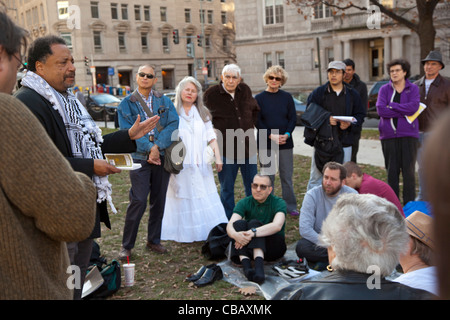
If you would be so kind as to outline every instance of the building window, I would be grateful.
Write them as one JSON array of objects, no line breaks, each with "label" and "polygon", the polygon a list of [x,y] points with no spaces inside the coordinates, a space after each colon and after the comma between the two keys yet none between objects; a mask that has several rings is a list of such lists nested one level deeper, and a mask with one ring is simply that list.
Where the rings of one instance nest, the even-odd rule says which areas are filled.
[{"label": "building window", "polygon": [[285,59],[284,52],[276,52],[277,62],[277,64],[281,66],[283,68],[285,68]]},{"label": "building window", "polygon": [[211,47],[211,36],[209,35],[205,35],[204,42],[205,40],[205,47],[206,49],[210,49]]},{"label": "building window", "polygon": [[221,20],[222,24],[226,24],[227,22],[227,12],[223,11],[221,13]]},{"label": "building window", "polygon": [[284,22],[283,0],[264,0],[265,2],[265,24],[268,25],[279,24]]},{"label": "building window", "polygon": [[150,15],[150,6],[144,6],[144,19],[145,21],[149,21],[151,20]]},{"label": "building window", "polygon": [[118,37],[119,51],[122,52],[126,52],[126,47],[125,36],[125,32],[118,32]]},{"label": "building window", "polygon": [[141,33],[141,42],[142,52],[144,53],[148,53],[148,34],[146,33]]},{"label": "building window", "polygon": [[118,7],[117,3],[111,3],[111,17],[112,19],[117,20],[118,18]]},{"label": "building window", "polygon": [[185,22],[187,23],[191,23],[191,9],[185,9]]},{"label": "building window", "polygon": [[99,17],[99,13],[98,2],[96,1],[91,1],[91,17],[95,19],[98,19]]},{"label": "building window", "polygon": [[327,63],[329,63],[333,61],[334,61],[334,49],[331,47],[325,49],[327,58]]},{"label": "building window", "polygon": [[167,8],[165,7],[160,7],[160,17],[162,22],[167,22]]},{"label": "building window", "polygon": [[311,49],[311,70],[313,70],[319,68],[319,58],[316,50],[315,49]]},{"label": "building window", "polygon": [[322,3],[321,4],[315,5],[314,8],[314,19],[321,19],[325,18],[332,17],[332,11],[330,7]]},{"label": "building window", "polygon": [[272,58],[272,54],[270,53],[264,53],[264,61],[265,67],[264,71],[265,71],[273,65]]},{"label": "building window", "polygon": [[199,10],[199,17],[200,23],[204,23],[205,21],[205,10]]},{"label": "building window", "polygon": [[208,10],[207,13],[208,24],[213,24],[213,12],[212,10]]},{"label": "building window", "polygon": [[128,20],[128,5],[126,4],[121,4],[121,10],[122,16],[122,20]]},{"label": "building window", "polygon": [[100,31],[94,31],[93,34],[94,46],[95,52],[102,52],[102,48],[101,33]]},{"label": "building window", "polygon": [[60,36],[65,40],[67,46],[71,51],[73,47],[72,46],[72,37],[70,32],[61,32]]},{"label": "building window", "polygon": [[[58,15],[58,19],[64,20],[69,18],[68,10],[69,4],[69,2],[67,1],[57,1],[57,7]],[[30,21],[29,19],[28,21]]]},{"label": "building window", "polygon": [[135,19],[136,21],[140,21],[141,19],[141,6],[139,5],[135,5],[134,7]]},{"label": "building window", "polygon": [[165,34],[162,34],[162,42],[163,52],[166,53],[170,53],[169,41],[169,37],[167,33],[163,33]]}]

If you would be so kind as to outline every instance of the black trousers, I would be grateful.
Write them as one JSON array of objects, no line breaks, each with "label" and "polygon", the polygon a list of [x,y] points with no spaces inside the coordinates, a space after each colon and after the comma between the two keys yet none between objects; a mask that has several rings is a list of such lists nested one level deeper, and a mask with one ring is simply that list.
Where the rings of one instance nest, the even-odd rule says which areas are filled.
[{"label": "black trousers", "polygon": [[[276,234],[265,237],[256,237],[251,240],[248,245],[241,249],[237,250],[234,245],[234,241],[233,239],[231,250],[231,254],[230,258],[235,264],[240,264],[239,256],[243,255],[249,257],[251,260],[253,257],[253,249],[261,249],[264,253],[264,260],[269,261],[273,261],[283,257],[287,249],[285,241],[285,237],[279,234]],[[256,220],[247,221],[242,219],[234,222],[233,226],[236,231],[245,231],[262,226],[263,225],[260,221]]]},{"label": "black trousers", "polygon": [[[161,230],[166,198],[166,194],[170,177],[170,173],[167,172],[162,165],[156,165],[150,164],[143,160],[136,160],[135,163],[141,163],[142,167],[136,170],[130,171],[131,188],[129,194],[130,202],[128,206],[125,221],[122,244],[125,249],[130,249],[134,248],[135,243],[138,232],[141,219],[147,208],[147,201],[149,201],[150,209],[147,231],[147,241],[152,244],[160,244]],[[162,164],[164,160],[162,156],[161,160]]]},{"label": "black trousers", "polygon": [[381,141],[387,175],[388,183],[399,198],[400,189],[399,186],[399,181],[400,173],[402,173],[403,181],[403,203],[404,205],[410,201],[414,201],[416,193],[415,188],[415,168],[418,146],[418,139],[411,137],[402,137],[404,138],[385,139]]},{"label": "black trousers", "polygon": [[306,258],[307,261],[315,263],[320,262],[328,263],[328,252],[326,248],[321,247],[310,241],[306,239],[302,238],[297,242],[296,249],[296,253],[299,258]]}]

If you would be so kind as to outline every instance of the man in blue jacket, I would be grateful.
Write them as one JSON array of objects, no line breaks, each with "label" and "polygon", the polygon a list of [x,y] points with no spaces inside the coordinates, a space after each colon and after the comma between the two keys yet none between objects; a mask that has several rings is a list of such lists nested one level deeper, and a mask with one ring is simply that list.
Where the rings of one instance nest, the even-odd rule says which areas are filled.
[{"label": "man in blue jacket", "polygon": [[[118,117],[120,128],[125,129],[131,126],[136,120],[138,115],[144,120],[156,114],[160,115],[159,125],[153,131],[136,141],[137,149],[132,155],[134,163],[142,164],[141,168],[130,171],[131,188],[130,193],[130,201],[126,214],[121,251],[118,258],[124,260],[131,256],[131,250],[134,246],[139,227],[140,221],[146,209],[148,196],[150,192],[150,215],[148,223],[147,248],[158,253],[166,253],[167,249],[162,246],[160,242],[161,230],[165,201],[170,175],[164,168],[164,150],[172,144],[172,132],[178,128],[179,118],[174,106],[169,98],[155,91],[153,87],[157,81],[154,68],[148,65],[143,65],[138,70],[136,77],[138,88],[136,92],[123,99],[118,108]],[[147,114],[146,109],[153,114]],[[143,106],[144,102],[148,107]]]},{"label": "man in blue jacket", "polygon": [[[358,92],[344,83],[344,77],[346,66],[342,61],[331,61],[327,70],[329,82],[315,89],[309,96],[307,101],[307,105],[314,103],[331,113],[330,119],[322,125],[321,132],[327,132],[327,135],[319,135],[316,139],[314,154],[312,158],[310,178],[307,189],[308,190],[321,184],[323,164],[332,161],[342,163],[350,161],[352,152],[353,139],[353,130],[361,126],[364,121],[365,114],[365,110]],[[326,152],[320,147],[333,140],[342,146],[333,147],[335,151],[325,156]],[[346,116],[355,118],[356,122],[336,120],[334,116]],[[318,139],[321,139],[320,144]]]}]

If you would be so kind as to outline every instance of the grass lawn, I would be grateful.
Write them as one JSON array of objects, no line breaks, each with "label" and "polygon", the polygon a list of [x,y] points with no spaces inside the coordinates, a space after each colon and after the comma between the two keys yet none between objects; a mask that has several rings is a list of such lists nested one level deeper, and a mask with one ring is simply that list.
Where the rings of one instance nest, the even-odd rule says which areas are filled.
[{"label": "grass lawn", "polygon": [[[135,286],[131,287],[123,287],[109,299],[126,300],[158,300],[162,299],[173,300],[207,300],[211,299],[218,300],[264,300],[262,296],[257,295],[245,296],[240,293],[238,288],[225,281],[218,281],[211,285],[201,288],[197,288],[184,281],[186,276],[197,271],[203,265],[213,263],[203,257],[201,253],[202,242],[190,243],[178,243],[171,241],[161,242],[170,250],[168,254],[162,255],[146,250],[146,231],[148,216],[148,207],[142,219],[135,247],[133,253],[132,262],[136,264]],[[121,244],[124,220],[128,203],[128,193],[130,185],[128,172],[124,171],[120,174],[110,175],[110,181],[113,186],[113,201],[118,211],[117,215],[111,214],[112,231],[102,226],[102,238],[98,239],[101,253],[110,263],[112,259],[117,259]],[[310,171],[310,157],[295,155],[293,180],[299,210],[305,193]],[[299,239],[298,217],[288,215],[286,226],[286,241],[288,245],[295,242]],[[384,168],[375,167],[367,165],[361,165],[363,171],[375,177],[385,181],[386,174]],[[235,191],[237,201],[245,195],[241,177],[238,174]],[[275,194],[281,197],[281,190],[278,177],[274,185]],[[216,173],[216,182],[218,187],[217,175]],[[108,132],[104,130],[104,134]]]}]

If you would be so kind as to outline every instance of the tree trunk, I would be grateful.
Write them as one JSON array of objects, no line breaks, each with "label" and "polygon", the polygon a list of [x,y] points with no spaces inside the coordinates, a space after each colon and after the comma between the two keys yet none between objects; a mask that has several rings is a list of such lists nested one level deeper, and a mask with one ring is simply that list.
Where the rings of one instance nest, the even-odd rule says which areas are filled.
[{"label": "tree trunk", "polygon": [[[422,0],[416,0],[419,17],[419,20],[417,30],[415,30],[419,37],[420,43],[420,60],[424,59],[428,55],[430,51],[434,50],[434,47],[436,32],[433,22],[433,13],[438,2],[439,1],[434,0],[430,1]],[[423,68],[420,68],[422,76],[424,73]]]}]

